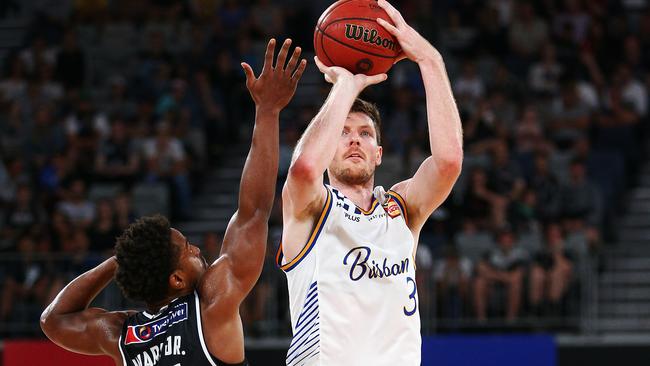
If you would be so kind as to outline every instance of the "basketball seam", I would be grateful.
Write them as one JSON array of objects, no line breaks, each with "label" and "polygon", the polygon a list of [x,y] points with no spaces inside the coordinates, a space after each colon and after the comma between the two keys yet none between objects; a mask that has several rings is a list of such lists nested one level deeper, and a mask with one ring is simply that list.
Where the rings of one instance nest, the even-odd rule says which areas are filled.
[{"label": "basketball seam", "polygon": [[334,65],[334,63],[332,59],[328,54],[324,46],[324,43],[323,38],[325,34],[324,32],[319,29],[318,29],[321,38],[320,42],[320,46],[323,51],[323,53],[328,60],[329,62],[329,64]]},{"label": "basketball seam", "polygon": [[[374,56],[383,58],[392,59],[396,58],[396,56],[387,56],[373,53],[353,46],[345,43],[327,34],[324,30],[317,26],[317,28],[323,35],[336,42],[340,44],[355,50],[361,52]],[[356,19],[366,19],[364,18],[353,18]],[[324,50],[324,46],[322,45],[322,46]],[[367,19],[365,20],[369,20],[371,19]],[[321,44],[323,43],[321,40]],[[350,18],[345,18],[348,19]],[[343,20],[345,19],[340,19]]]}]

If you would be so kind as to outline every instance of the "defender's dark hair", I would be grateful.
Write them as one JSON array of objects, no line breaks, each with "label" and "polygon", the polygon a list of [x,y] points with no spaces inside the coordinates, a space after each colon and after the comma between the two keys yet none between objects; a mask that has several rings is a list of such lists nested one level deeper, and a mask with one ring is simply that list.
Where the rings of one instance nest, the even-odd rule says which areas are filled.
[{"label": "defender's dark hair", "polygon": [[376,105],[373,103],[368,102],[357,97],[351,108],[350,113],[355,112],[362,113],[370,117],[373,122],[376,132],[376,136],[377,144],[381,146],[381,133],[380,129],[381,125],[381,119],[379,111]]},{"label": "defender's dark hair", "polygon": [[178,259],[178,251],[173,245],[171,239],[171,229],[169,221],[164,216],[157,215],[141,218],[129,226],[117,240],[115,250],[118,266],[115,276],[115,280],[125,297],[133,300],[154,303],[162,300],[168,295],[168,278],[176,267]]}]

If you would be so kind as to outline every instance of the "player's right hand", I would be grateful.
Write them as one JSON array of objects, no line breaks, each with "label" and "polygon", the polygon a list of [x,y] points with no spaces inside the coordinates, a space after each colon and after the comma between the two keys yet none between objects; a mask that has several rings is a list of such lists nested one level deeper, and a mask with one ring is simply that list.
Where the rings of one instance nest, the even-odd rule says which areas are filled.
[{"label": "player's right hand", "polygon": [[360,91],[368,86],[380,83],[387,79],[386,73],[370,76],[363,74],[353,74],[345,68],[334,66],[329,67],[325,65],[316,57],[314,57],[315,62],[320,71],[323,73],[326,81],[333,84],[344,83],[348,82],[353,84]]},{"label": "player's right hand", "polygon": [[259,78],[256,78],[252,69],[247,63],[243,62],[241,65],[246,75],[246,85],[257,107],[280,112],[291,100],[296,90],[297,84],[301,77],[306,67],[306,60],[302,60],[298,63],[301,52],[301,47],[296,47],[290,59],[286,62],[288,52],[292,42],[290,39],[285,40],[279,53],[274,67],[273,61],[276,39],[271,39],[267,46],[263,68]]}]

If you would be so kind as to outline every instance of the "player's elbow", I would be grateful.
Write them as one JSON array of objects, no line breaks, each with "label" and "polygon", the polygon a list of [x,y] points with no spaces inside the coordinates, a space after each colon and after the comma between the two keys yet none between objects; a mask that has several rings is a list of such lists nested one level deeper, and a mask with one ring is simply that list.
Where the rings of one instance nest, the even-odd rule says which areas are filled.
[{"label": "player's elbow", "polygon": [[42,313],[40,317],[40,326],[44,334],[49,337],[51,333],[54,329],[55,327],[54,322],[55,324],[54,316],[51,311],[50,307],[48,306]]},{"label": "player's elbow", "polygon": [[440,173],[449,176],[459,176],[462,168],[463,154],[461,150],[456,151],[452,151],[438,158],[436,164]]},{"label": "player's elbow", "polygon": [[317,168],[314,163],[307,158],[303,157],[298,157],[292,164],[289,170],[289,178],[296,181],[308,183],[315,182],[318,178],[322,176],[322,172],[319,172]]}]

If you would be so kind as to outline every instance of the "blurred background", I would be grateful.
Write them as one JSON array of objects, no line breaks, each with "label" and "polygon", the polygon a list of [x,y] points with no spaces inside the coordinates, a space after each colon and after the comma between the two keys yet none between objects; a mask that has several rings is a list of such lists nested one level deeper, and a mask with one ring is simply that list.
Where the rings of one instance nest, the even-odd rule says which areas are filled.
[{"label": "blurred background", "polygon": [[[405,19],[442,52],[464,125],[465,155],[463,172],[448,200],[429,218],[422,232],[417,254],[418,288],[425,358],[433,351],[439,365],[445,364],[434,343],[463,335],[473,340],[551,337],[551,364],[608,364],[626,357],[632,360],[650,357],[650,181],[648,103],[650,80],[650,5],[647,0],[394,0]],[[236,208],[239,178],[248,149],[255,114],[239,63],[244,60],[259,72],[267,39],[291,37],[310,62],[295,97],[281,117],[281,154],[276,206],[271,221],[266,263],[261,279],[241,309],[251,360],[259,354],[284,356],[291,333],[286,279],[273,262],[281,231],[280,193],[295,143],[330,91],[311,60],[313,31],[317,18],[332,1],[268,0],[29,0],[2,0],[0,4],[0,333],[6,356],[14,339],[44,339],[37,322],[41,311],[67,282],[111,255],[115,237],[139,216],[163,212],[211,261],[217,257],[226,224]],[[429,152],[423,87],[417,65],[404,60],[393,67],[386,82],[365,92],[363,97],[378,104],[383,116],[384,162],[377,172],[377,184],[387,187],[411,175]],[[140,306],[124,300],[114,284],[100,295],[94,304],[113,310]]]}]

